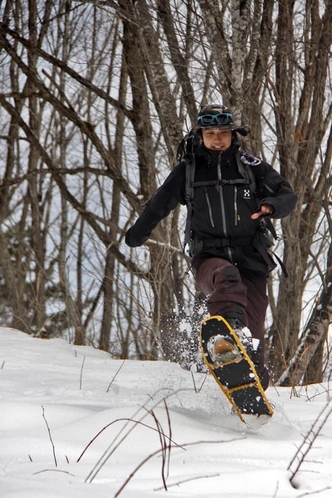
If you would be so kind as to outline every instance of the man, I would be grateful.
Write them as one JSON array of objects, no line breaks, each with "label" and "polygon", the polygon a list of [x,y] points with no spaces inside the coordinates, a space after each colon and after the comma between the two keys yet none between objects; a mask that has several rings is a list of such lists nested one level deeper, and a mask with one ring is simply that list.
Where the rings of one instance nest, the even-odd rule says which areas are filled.
[{"label": "man", "polygon": [[[272,218],[281,218],[289,214],[295,206],[296,197],[289,183],[268,164],[239,149],[238,133],[245,136],[249,131],[248,127],[235,125],[230,110],[221,105],[209,105],[200,111],[191,139],[193,144],[191,153],[175,167],[162,185],[148,202],[139,218],[126,234],[126,243],[131,247],[140,246],[146,241],[157,224],[180,203],[188,207],[188,224],[190,229],[192,266],[197,286],[208,298],[207,305],[210,315],[222,315],[233,327],[251,356],[264,389],[268,388],[269,374],[264,365],[264,324],[268,300],[266,292],[266,279],[275,264],[263,243],[265,226],[261,220]],[[221,361],[232,353],[236,354],[234,346],[217,335],[208,346],[215,361]],[[190,198],[188,194],[188,184],[191,190]]]}]

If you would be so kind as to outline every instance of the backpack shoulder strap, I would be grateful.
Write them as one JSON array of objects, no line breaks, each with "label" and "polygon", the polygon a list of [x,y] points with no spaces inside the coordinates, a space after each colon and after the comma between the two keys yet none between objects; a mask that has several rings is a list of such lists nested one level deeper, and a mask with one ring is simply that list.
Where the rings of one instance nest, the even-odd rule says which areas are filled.
[{"label": "backpack shoulder strap", "polygon": [[191,225],[192,211],[192,204],[191,202],[193,198],[194,194],[194,189],[193,185],[195,176],[195,170],[196,166],[195,155],[193,154],[188,154],[185,158],[185,167],[186,171],[185,186],[185,198],[187,205],[187,215],[185,231],[184,244],[184,248],[188,242],[189,244],[190,236]]},{"label": "backpack shoulder strap", "polygon": [[191,202],[192,199],[194,194],[194,190],[193,186],[195,175],[195,170],[196,166],[195,155],[193,154],[188,155],[184,158],[185,164],[186,174],[185,187],[185,199],[187,203]]},{"label": "backpack shoulder strap", "polygon": [[[250,191],[255,194],[257,194],[257,188],[256,179],[252,170],[252,166],[255,166],[261,162],[259,159],[255,158],[249,154],[241,150],[236,152],[235,156],[239,172],[242,176],[248,180],[249,184]],[[252,158],[259,162],[254,163],[246,158],[248,157]]]}]

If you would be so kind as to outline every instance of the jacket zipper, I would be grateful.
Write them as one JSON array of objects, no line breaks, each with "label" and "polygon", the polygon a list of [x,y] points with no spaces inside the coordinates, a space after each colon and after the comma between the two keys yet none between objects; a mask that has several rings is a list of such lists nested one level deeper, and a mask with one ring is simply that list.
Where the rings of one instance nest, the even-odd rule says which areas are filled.
[{"label": "jacket zipper", "polygon": [[270,187],[265,183],[264,182],[263,187],[265,187],[267,189],[270,194],[275,195],[276,195],[276,192]]},{"label": "jacket zipper", "polygon": [[221,183],[222,178],[221,171],[221,153],[219,153],[218,158],[217,168],[218,178],[218,186],[220,202],[221,212],[223,231],[223,235],[226,239],[228,237],[227,230],[226,220],[225,209],[223,191]]},{"label": "jacket zipper", "polygon": [[[225,206],[224,201],[223,190],[221,182],[222,178],[221,171],[221,154],[223,153],[219,153],[217,166],[218,178],[218,185],[220,201],[221,213],[223,228],[223,236],[228,239],[228,234],[226,221]],[[228,246],[226,247],[228,256],[230,262],[233,263],[233,254],[232,249]]]},{"label": "jacket zipper", "polygon": [[238,224],[238,215],[237,198],[237,188],[238,187],[234,186],[234,219],[234,223],[236,227]]},{"label": "jacket zipper", "polygon": [[211,205],[207,190],[206,186],[204,189],[205,193],[205,196],[208,208],[209,216],[211,224],[214,229],[215,225],[213,218]]}]

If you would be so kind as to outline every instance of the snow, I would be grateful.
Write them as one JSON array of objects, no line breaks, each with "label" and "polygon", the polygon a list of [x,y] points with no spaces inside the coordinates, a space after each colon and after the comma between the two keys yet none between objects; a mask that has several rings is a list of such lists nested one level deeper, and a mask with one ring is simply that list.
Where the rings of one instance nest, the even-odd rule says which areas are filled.
[{"label": "snow", "polygon": [[[253,422],[248,426],[238,420],[211,376],[182,370],[179,365],[166,362],[146,362],[114,360],[107,353],[88,347],[78,347],[59,339],[41,340],[12,329],[0,327],[0,498],[60,498],[161,497],[286,498],[310,496],[332,497],[332,419],[329,415],[329,385],[325,384],[293,389],[270,387],[266,394],[275,408],[275,416],[264,425],[254,428]],[[297,457],[291,465],[291,461],[323,409],[325,417],[319,419],[321,431],[300,449],[306,455],[301,463]],[[300,466],[291,485],[290,477],[299,462]]]}]

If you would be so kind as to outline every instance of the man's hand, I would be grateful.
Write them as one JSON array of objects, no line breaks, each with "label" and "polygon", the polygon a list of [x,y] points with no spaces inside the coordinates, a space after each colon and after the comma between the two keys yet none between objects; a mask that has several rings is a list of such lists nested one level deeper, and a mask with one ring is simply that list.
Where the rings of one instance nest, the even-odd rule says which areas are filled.
[{"label": "man's hand", "polygon": [[272,206],[268,204],[262,204],[259,211],[258,211],[253,214],[252,213],[251,219],[257,219],[262,216],[267,216],[271,214],[272,214],[273,210]]}]

